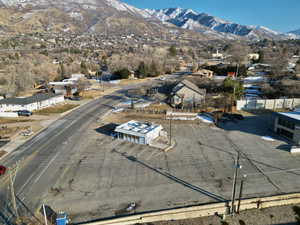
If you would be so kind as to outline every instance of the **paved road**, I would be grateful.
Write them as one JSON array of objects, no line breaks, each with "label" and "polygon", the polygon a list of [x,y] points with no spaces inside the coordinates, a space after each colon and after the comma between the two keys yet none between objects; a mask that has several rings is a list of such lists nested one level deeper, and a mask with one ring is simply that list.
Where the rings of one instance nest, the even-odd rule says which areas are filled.
[{"label": "paved road", "polygon": [[[83,106],[58,120],[52,124],[45,130],[29,141],[17,149],[1,162],[5,165],[9,166],[13,165],[16,161],[26,159],[21,168],[18,172],[15,183],[15,193],[20,200],[18,201],[18,205],[22,205],[21,201],[27,205],[32,212],[39,207],[42,202],[42,195],[50,189],[63,171],[66,163],[72,154],[73,147],[77,144],[76,139],[92,121],[98,120],[104,114],[111,109],[111,107],[122,100],[119,98],[109,97],[104,97],[97,100],[95,100]],[[6,219],[10,217],[13,213],[9,211],[10,206],[7,206],[9,197],[6,189],[2,188],[0,195],[1,206],[7,207],[4,209],[0,210],[0,223],[2,222],[8,224]]]},{"label": "paved road", "polygon": [[[112,96],[105,96],[99,99],[93,101],[81,107],[76,110],[52,123],[49,127],[33,138],[18,148],[3,160],[0,163],[9,167],[15,164],[18,160],[22,161],[21,167],[18,171],[15,183],[15,193],[18,199],[17,203],[22,214],[32,212],[39,208],[43,201],[43,197],[46,192],[51,191],[55,192],[60,190],[50,188],[55,186],[55,183],[64,172],[68,164],[73,163],[69,160],[74,153],[74,147],[78,144],[80,136],[91,123],[98,119],[111,109],[115,105],[122,101],[122,97]],[[0,223],[9,224],[14,215],[9,195],[5,184],[2,188],[0,184]],[[118,93],[122,93],[127,90],[132,89],[146,85],[158,83],[157,81],[153,80],[148,82],[126,86]],[[168,79],[177,78],[180,76],[178,75],[169,75],[165,77]],[[24,206],[29,207],[26,210]]]}]

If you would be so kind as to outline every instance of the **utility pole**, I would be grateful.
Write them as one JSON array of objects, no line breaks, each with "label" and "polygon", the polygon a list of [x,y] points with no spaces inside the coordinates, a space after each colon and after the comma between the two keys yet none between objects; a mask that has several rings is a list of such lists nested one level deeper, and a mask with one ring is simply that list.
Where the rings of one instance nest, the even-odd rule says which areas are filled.
[{"label": "utility pole", "polygon": [[171,111],[169,122],[169,131],[170,129],[169,133],[170,132],[169,136],[169,140],[170,146],[172,145],[171,140],[172,142],[172,113]]},{"label": "utility pole", "polygon": [[239,63],[237,63],[236,76],[237,78],[239,71]]},{"label": "utility pole", "polygon": [[235,169],[233,181],[232,193],[231,202],[231,214],[234,215],[235,213],[235,204],[234,206],[235,201],[236,189],[237,180],[239,165],[239,154],[240,154],[238,151],[237,157],[235,161]]},{"label": "utility pole", "polygon": [[[9,171],[10,187],[10,191],[11,197],[13,208],[15,212],[15,216],[16,216],[18,221],[19,217],[17,208],[15,192],[14,188],[14,184],[18,168],[18,163],[17,163],[15,168],[13,170],[13,168]],[[15,171],[14,176],[13,173],[12,175],[13,171]]]},{"label": "utility pole", "polygon": [[47,217],[44,203],[42,206],[43,207],[43,211],[44,217],[45,225],[48,225],[47,221]]}]

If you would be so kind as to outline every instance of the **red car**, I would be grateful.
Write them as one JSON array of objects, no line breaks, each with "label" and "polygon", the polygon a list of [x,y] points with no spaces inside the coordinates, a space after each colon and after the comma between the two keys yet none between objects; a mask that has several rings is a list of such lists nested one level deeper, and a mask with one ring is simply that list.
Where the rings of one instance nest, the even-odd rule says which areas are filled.
[{"label": "red car", "polygon": [[5,166],[1,165],[0,166],[0,176],[4,175],[7,169]]}]

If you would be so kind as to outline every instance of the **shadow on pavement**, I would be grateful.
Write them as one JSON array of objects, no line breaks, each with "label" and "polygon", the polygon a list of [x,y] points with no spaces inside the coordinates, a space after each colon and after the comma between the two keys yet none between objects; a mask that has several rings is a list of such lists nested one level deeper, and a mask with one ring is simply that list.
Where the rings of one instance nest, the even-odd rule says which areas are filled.
[{"label": "shadow on pavement", "polygon": [[263,137],[264,136],[271,136],[275,139],[281,141],[287,142],[288,141],[284,138],[278,135],[273,131],[274,121],[274,116],[272,115],[257,115],[253,116],[248,116],[243,120],[229,121],[225,123],[220,122],[219,124],[218,122],[218,127],[226,131],[238,131]]},{"label": "shadow on pavement", "polygon": [[[264,162],[259,161],[251,158],[251,161],[263,166],[287,173],[295,175],[300,176],[300,173],[299,173],[292,171],[288,171],[284,168],[276,167],[278,166],[268,164]],[[227,151],[223,149],[216,146],[209,145],[199,142],[199,145],[205,146],[213,150],[229,154],[232,158],[234,160],[236,156],[236,152],[233,152]],[[280,147],[281,149],[279,150],[287,149],[288,146],[291,146],[289,145],[281,145],[276,148],[278,149]],[[241,158],[249,159],[243,155],[241,155]]]},{"label": "shadow on pavement", "polygon": [[[138,163],[143,166],[167,178],[183,186],[198,192],[211,198],[217,202],[223,202],[227,203],[229,201],[224,198],[201,188],[196,186],[176,177],[171,174],[155,168],[137,159],[136,157],[127,155],[126,153],[119,152],[113,148],[112,153],[116,153],[122,156],[130,161],[134,163]],[[118,215],[110,217],[96,219],[94,220],[78,222],[79,223],[73,223],[73,225],[79,225],[88,223],[99,222],[112,219],[116,219],[125,217],[129,215],[142,215],[140,214],[159,212],[168,210],[181,209],[186,207],[199,206],[204,204],[196,204],[194,205],[187,205],[185,206],[168,208],[153,210],[139,212],[135,212],[129,213],[125,215]]]},{"label": "shadow on pavement", "polygon": [[290,152],[292,145],[290,144],[281,144],[283,145],[279,145],[276,149],[281,150],[286,152]]},{"label": "shadow on pavement", "polygon": [[114,123],[110,123],[108,124],[107,124],[103,126],[96,129],[95,130],[96,132],[109,136],[111,136],[111,133],[112,135],[115,129],[115,128],[119,125]]},{"label": "shadow on pavement", "polygon": [[129,156],[125,153],[121,153],[115,150],[114,150],[111,152],[117,153],[121,155],[129,160],[133,162],[138,163],[143,166],[171,180],[182,185],[183,186],[198,192],[211,198],[216,201],[221,202],[226,202],[228,201],[224,198],[208,191],[189,183],[181,179],[176,177],[169,173],[155,168],[139,160],[135,157],[133,156]]},{"label": "shadow on pavement", "polygon": [[275,225],[300,225],[300,223],[298,222],[293,222],[289,223],[285,223],[277,224],[272,224]]},{"label": "shadow on pavement", "polygon": [[275,149],[283,151],[289,151],[293,143],[287,139],[281,136],[274,132],[273,128],[274,126],[274,118],[275,120],[274,114],[268,114],[266,115],[260,115],[248,116],[243,120],[232,122],[230,121],[225,123],[219,122],[218,125],[219,128],[229,132],[232,131],[238,131],[243,133],[255,135],[261,137],[263,142],[263,138],[267,138],[270,137],[275,140],[280,141],[286,143],[280,145]]}]

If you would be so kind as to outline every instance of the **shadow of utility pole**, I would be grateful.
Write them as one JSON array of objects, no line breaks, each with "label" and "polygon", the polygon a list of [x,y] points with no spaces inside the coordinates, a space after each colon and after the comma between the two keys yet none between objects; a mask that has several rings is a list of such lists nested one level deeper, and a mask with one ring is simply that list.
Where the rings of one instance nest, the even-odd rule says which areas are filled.
[{"label": "shadow of utility pole", "polygon": [[133,162],[137,163],[157,173],[177,183],[192,190],[196,191],[213,199],[216,201],[221,202],[226,202],[229,201],[221,196],[220,196],[196,186],[185,181],[169,173],[162,171],[151,166],[139,160],[135,157],[133,156],[129,156],[125,153],[123,153],[119,152],[114,149],[112,152],[117,153],[129,160]]}]

